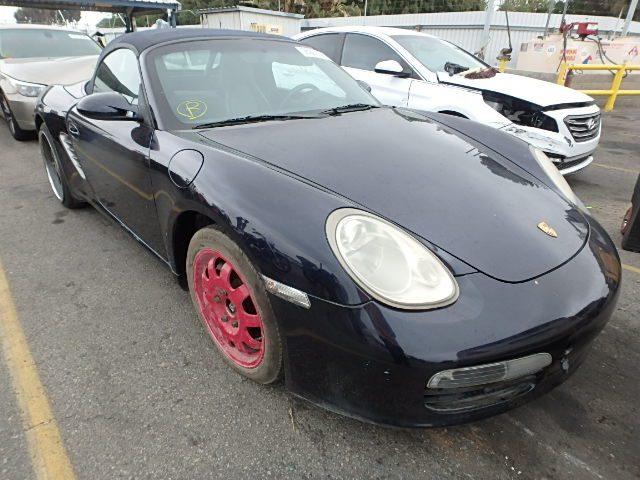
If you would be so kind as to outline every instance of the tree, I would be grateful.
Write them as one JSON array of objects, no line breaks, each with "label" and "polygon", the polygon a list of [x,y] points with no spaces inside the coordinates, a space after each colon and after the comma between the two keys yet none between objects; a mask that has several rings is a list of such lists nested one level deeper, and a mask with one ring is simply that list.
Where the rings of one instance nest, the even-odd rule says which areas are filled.
[{"label": "tree", "polygon": [[[181,0],[183,10],[195,10],[203,8],[215,8],[241,5],[264,9],[279,10],[286,12],[303,14],[308,18],[346,16],[358,16],[364,13],[365,0],[229,0]],[[486,0],[367,0],[368,6],[367,15],[384,15],[414,13],[484,10],[486,6]],[[179,21],[183,18],[179,15]]]},{"label": "tree", "polygon": [[117,15],[113,15],[102,19],[97,23],[97,28],[115,28],[124,27],[125,25],[124,21]]},{"label": "tree", "polygon": [[66,9],[60,10],[41,9],[31,8],[19,8],[13,13],[17,23],[51,24],[58,23],[63,23],[66,21],[76,21],[80,20],[81,10],[70,10]]},{"label": "tree", "polygon": [[[500,10],[505,10],[517,12],[525,12],[546,13],[549,9],[549,2],[546,0],[507,0],[500,5]],[[558,5],[561,13],[562,9],[562,2],[554,2],[553,9],[554,13]]]},{"label": "tree", "polygon": [[[568,14],[578,14],[594,16],[610,16],[617,17],[621,11],[624,19],[629,5],[629,0],[565,0],[569,2],[567,10]],[[523,12],[548,12],[548,4],[546,0],[507,0],[500,6],[500,10],[505,10]],[[561,0],[555,2],[551,13],[562,13],[565,2]],[[640,9],[637,9],[633,20],[640,20]]]}]

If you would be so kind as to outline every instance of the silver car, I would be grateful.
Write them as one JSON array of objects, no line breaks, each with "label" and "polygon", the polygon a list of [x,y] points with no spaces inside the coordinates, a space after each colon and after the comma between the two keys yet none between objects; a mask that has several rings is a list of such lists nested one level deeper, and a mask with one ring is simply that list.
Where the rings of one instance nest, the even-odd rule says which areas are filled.
[{"label": "silver car", "polygon": [[81,32],[54,27],[35,25],[0,25],[0,104],[3,116],[14,138],[18,140],[24,140],[32,136],[31,132],[36,129],[34,113],[37,98],[49,84],[70,85],[91,77],[97,59],[102,49],[91,37]]}]

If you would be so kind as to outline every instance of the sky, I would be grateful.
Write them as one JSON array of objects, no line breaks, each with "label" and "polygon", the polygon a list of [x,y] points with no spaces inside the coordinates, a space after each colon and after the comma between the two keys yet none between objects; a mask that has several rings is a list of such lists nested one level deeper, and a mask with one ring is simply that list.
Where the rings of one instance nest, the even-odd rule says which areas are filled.
[{"label": "sky", "polygon": [[[94,12],[82,12],[81,21],[80,19],[79,26],[83,27],[87,26],[89,27],[93,27],[103,18],[110,15],[108,13]],[[12,7],[0,7],[0,24],[15,23],[15,20],[13,15],[16,8]]]}]

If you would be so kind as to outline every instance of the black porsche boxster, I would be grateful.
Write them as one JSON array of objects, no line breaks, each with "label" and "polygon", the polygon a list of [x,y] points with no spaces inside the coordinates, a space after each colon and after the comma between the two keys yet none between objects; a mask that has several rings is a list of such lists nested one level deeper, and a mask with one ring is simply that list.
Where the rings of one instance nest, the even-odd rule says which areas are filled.
[{"label": "black porsche boxster", "polygon": [[455,117],[381,106],[364,88],[318,51],[283,37],[221,30],[181,29],[129,33],[111,42],[99,58],[93,79],[72,87],[50,87],[41,98],[36,112],[41,152],[54,195],[69,209],[88,203],[113,218],[165,263],[190,293],[197,312],[222,357],[240,374],[264,384],[284,379],[290,391],[323,407],[372,422],[402,426],[436,426],[465,422],[496,414],[535,398],[566,380],[577,368],[614,309],[621,280],[620,260],[610,238],[584,207],[544,153],[490,127]]}]

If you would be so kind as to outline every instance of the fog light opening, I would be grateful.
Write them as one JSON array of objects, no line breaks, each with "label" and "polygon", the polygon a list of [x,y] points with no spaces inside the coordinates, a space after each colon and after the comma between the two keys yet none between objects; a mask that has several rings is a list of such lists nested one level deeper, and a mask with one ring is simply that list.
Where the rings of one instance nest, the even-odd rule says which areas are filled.
[{"label": "fog light opening", "polygon": [[488,384],[516,379],[538,372],[548,366],[552,363],[552,358],[550,354],[546,353],[539,353],[532,355],[516,359],[476,366],[445,370],[437,373],[428,381],[427,388],[431,389],[462,388]]}]

